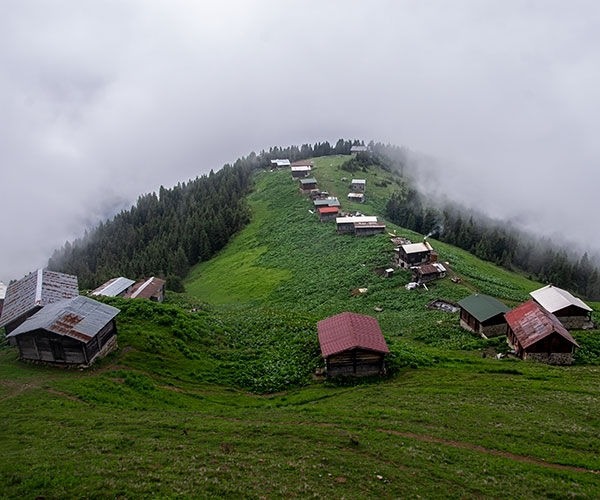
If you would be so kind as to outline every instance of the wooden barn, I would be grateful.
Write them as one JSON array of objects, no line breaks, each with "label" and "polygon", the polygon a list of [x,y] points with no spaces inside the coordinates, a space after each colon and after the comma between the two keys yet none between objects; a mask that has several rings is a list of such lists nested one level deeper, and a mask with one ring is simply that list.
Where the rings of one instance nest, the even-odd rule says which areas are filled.
[{"label": "wooden barn", "polygon": [[404,244],[395,249],[395,259],[399,267],[407,268],[429,262],[431,259],[433,249],[427,241],[419,243]]},{"label": "wooden barn", "polygon": [[376,234],[380,234],[385,232],[386,226],[384,223],[378,222],[359,222],[354,222],[354,234],[358,237],[367,236],[371,236]]},{"label": "wooden barn", "polygon": [[441,263],[437,262],[431,262],[433,263],[421,264],[421,265],[412,267],[411,269],[413,273],[413,281],[421,284],[429,282],[438,279],[444,278],[446,275],[446,269]]},{"label": "wooden barn", "polygon": [[31,273],[20,280],[10,284],[7,288],[2,314],[0,318],[0,328],[4,327],[7,335],[20,325],[29,317],[45,306],[66,299],[75,297],[79,295],[78,282],[77,277],[44,269],[40,269]]},{"label": "wooden barn", "polygon": [[485,338],[495,337],[507,334],[507,323],[504,315],[509,309],[506,305],[494,298],[483,294],[474,294],[459,301],[458,304],[460,308],[460,323],[461,327],[479,334]]},{"label": "wooden barn", "polygon": [[118,277],[110,280],[91,292],[90,295],[96,296],[119,297],[124,297],[132,288],[136,281],[126,278],[122,277]]},{"label": "wooden barn", "polygon": [[339,213],[339,208],[336,206],[320,206],[317,210],[319,217],[319,221],[324,222],[330,221],[336,219]]},{"label": "wooden barn", "polygon": [[351,187],[352,191],[356,192],[360,192],[364,193],[366,190],[366,180],[364,179],[352,179],[351,183]]},{"label": "wooden barn", "polygon": [[165,280],[154,277],[137,282],[128,293],[124,295],[124,298],[144,298],[156,302],[163,302],[165,297]]},{"label": "wooden barn", "polygon": [[354,233],[355,229],[355,223],[377,223],[378,221],[377,216],[346,216],[344,217],[337,217],[336,220],[337,228],[337,232],[341,234],[346,233]]},{"label": "wooden barn", "polygon": [[49,363],[90,366],[97,358],[104,356],[116,347],[116,327],[115,318],[120,311],[116,308],[82,296],[78,296],[47,305],[26,320],[7,336],[15,339],[22,359]]},{"label": "wooden barn", "polygon": [[325,358],[327,377],[344,376],[355,376],[382,375],[385,371],[385,356],[389,351],[379,326],[378,322],[375,318],[350,312],[345,312],[320,321],[317,324],[319,341],[323,358]]},{"label": "wooden barn", "polygon": [[358,193],[350,192],[352,193],[348,193],[347,197],[349,201],[361,203],[364,203],[365,199],[365,194],[363,193]]},{"label": "wooden barn", "polygon": [[299,180],[299,188],[302,193],[309,193],[317,189],[317,180],[314,178],[304,178]]},{"label": "wooden barn", "polygon": [[296,179],[308,177],[311,173],[312,169],[312,167],[308,165],[300,165],[296,166],[292,163],[291,170],[291,174],[293,179]]},{"label": "wooden barn", "polygon": [[580,299],[574,296],[567,291],[553,285],[549,285],[529,293],[534,301],[540,305],[546,310],[556,316],[566,329],[581,329],[592,321],[591,317],[592,309]]},{"label": "wooden barn", "polygon": [[546,310],[535,301],[531,300],[506,313],[505,317],[508,324],[508,331],[507,342],[520,358],[524,360],[533,360],[550,364],[564,365],[572,363],[574,351],[580,347],[556,316]]}]

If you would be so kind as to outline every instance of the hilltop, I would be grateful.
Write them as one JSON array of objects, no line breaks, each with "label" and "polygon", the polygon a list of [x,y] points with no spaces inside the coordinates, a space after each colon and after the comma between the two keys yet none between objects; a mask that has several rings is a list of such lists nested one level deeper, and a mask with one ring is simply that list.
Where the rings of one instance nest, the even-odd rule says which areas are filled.
[{"label": "hilltop", "polygon": [[[399,271],[385,279],[376,271],[390,266],[393,249],[388,233],[365,238],[336,234],[334,223],[320,223],[308,198],[300,194],[288,171],[265,168],[254,173],[254,187],[247,200],[250,222],[209,260],[196,264],[183,281],[185,294],[170,294],[166,304],[106,298],[118,308],[119,350],[87,371],[61,370],[20,363],[13,348],[0,352],[0,411],[3,419],[0,487],[5,497],[100,498],[178,497],[185,498],[483,498],[599,497],[599,418],[595,410],[600,394],[598,383],[597,331],[574,332],[583,349],[574,367],[558,367],[485,357],[481,353],[505,350],[504,339],[484,340],[459,328],[456,315],[425,308],[437,296],[455,302],[476,291],[494,296],[513,307],[541,285],[434,239],[429,240],[451,273],[425,289],[405,290],[411,273]],[[377,316],[392,351],[389,376],[383,380],[329,382],[313,379],[312,372],[321,364],[315,326],[319,319],[346,310]],[[360,171],[368,186],[365,204],[351,204],[345,199],[351,174],[341,168],[349,156],[313,157],[319,188],[339,197],[343,209],[383,217],[390,194],[406,189],[404,178],[377,165]],[[423,236],[387,222],[387,231],[419,242]]]}]

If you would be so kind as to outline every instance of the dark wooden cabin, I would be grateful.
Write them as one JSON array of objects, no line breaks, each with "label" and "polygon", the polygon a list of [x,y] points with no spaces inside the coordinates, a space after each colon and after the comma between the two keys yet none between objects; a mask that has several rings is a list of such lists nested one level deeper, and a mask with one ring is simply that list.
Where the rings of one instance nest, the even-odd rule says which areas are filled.
[{"label": "dark wooden cabin", "polygon": [[433,249],[427,241],[420,243],[405,244],[395,249],[395,258],[397,263],[400,267],[407,268],[429,262],[433,251]]},{"label": "dark wooden cabin", "polygon": [[[7,336],[27,319],[45,306],[62,300],[79,296],[78,281],[76,276],[56,272],[45,269],[40,269],[11,284],[7,287],[3,309],[0,318],[0,329],[4,326]],[[14,345],[13,340],[8,342]]]},{"label": "dark wooden cabin", "polygon": [[322,206],[317,208],[318,215],[321,222],[325,222],[330,221],[336,219],[339,213],[339,208],[336,206]]},{"label": "dark wooden cabin", "polygon": [[163,302],[165,297],[165,280],[156,277],[152,277],[135,283],[129,292],[124,295],[124,298],[145,298],[155,302]]},{"label": "dark wooden cabin", "polygon": [[377,223],[378,221],[377,216],[346,216],[344,217],[336,217],[337,232],[341,234],[348,233],[355,233],[355,223]]},{"label": "dark wooden cabin", "polygon": [[8,335],[9,338],[15,338],[21,358],[26,360],[69,365],[91,365],[97,357],[102,357],[116,347],[116,327],[115,318],[120,311],[116,308],[82,296],[57,302],[46,306],[30,317]]},{"label": "dark wooden cabin", "polygon": [[384,223],[378,222],[354,222],[354,233],[357,237],[366,236],[371,236],[376,234],[380,234],[385,232],[386,226]]},{"label": "dark wooden cabin", "polygon": [[411,267],[413,274],[413,281],[420,284],[429,282],[438,279],[444,278],[446,275],[446,269],[441,263],[437,262],[422,264],[418,266]]},{"label": "dark wooden cabin", "polygon": [[574,296],[567,291],[553,285],[549,285],[529,293],[533,300],[549,312],[556,316],[566,329],[581,329],[587,324],[592,322],[591,317],[592,309],[580,299]]},{"label": "dark wooden cabin", "polygon": [[375,318],[350,312],[344,312],[321,321],[317,323],[319,341],[323,357],[326,363],[327,377],[380,375],[385,372],[385,356],[389,350],[380,329],[378,322]]},{"label": "dark wooden cabin", "polygon": [[351,183],[351,187],[352,191],[356,192],[360,192],[364,193],[366,190],[366,180],[364,179],[352,179]]},{"label": "dark wooden cabin", "polygon": [[506,313],[505,317],[508,324],[508,331],[507,342],[520,358],[524,360],[534,360],[550,364],[564,365],[572,363],[574,351],[579,346],[557,317],[546,310],[534,301],[531,300]]},{"label": "dark wooden cabin", "polygon": [[302,193],[309,193],[317,189],[317,180],[314,178],[304,178],[299,180],[299,188]]},{"label": "dark wooden cabin", "polygon": [[483,294],[474,294],[465,298],[458,302],[460,309],[460,323],[461,327],[479,334],[485,338],[495,337],[507,334],[507,323],[504,315],[509,309],[506,305],[494,298]]}]

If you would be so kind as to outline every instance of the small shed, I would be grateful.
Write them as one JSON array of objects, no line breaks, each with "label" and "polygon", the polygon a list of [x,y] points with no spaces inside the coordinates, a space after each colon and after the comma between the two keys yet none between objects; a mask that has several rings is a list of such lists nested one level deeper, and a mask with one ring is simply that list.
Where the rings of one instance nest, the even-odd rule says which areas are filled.
[{"label": "small shed", "polygon": [[299,180],[299,188],[302,193],[309,193],[312,191],[317,189],[317,180],[314,178],[304,178]]},{"label": "small shed", "polygon": [[104,356],[117,346],[115,318],[120,311],[116,308],[82,296],[49,304],[31,316],[7,336],[15,339],[22,359],[61,364],[90,365],[98,358]]},{"label": "small shed", "polygon": [[352,179],[351,183],[351,187],[352,191],[359,192],[363,192],[363,194],[366,190],[366,180],[364,179]]},{"label": "small shed", "polygon": [[91,292],[90,295],[95,296],[120,297],[125,296],[132,288],[136,281],[123,277],[117,277],[119,278],[114,278],[105,283]]},{"label": "small shed", "polygon": [[395,259],[399,267],[407,268],[429,262],[430,261],[433,250],[432,246],[426,241],[419,243],[404,244],[395,249]]},{"label": "small shed", "polygon": [[38,270],[11,284],[7,287],[3,309],[0,318],[0,328],[5,327],[7,335],[44,306],[62,300],[79,296],[78,280],[75,276],[43,269]]},{"label": "small shed", "polygon": [[354,223],[354,233],[357,237],[370,236],[377,234],[384,233],[386,228],[386,224],[379,222],[368,222],[360,221]]},{"label": "small shed", "polygon": [[460,324],[463,328],[477,333],[486,338],[499,336],[507,334],[507,324],[504,314],[510,309],[504,304],[490,296],[482,294],[474,294],[465,298],[458,302],[460,309]]},{"label": "small shed", "polygon": [[320,222],[325,222],[330,221],[336,219],[339,213],[339,208],[336,206],[323,206],[316,209],[318,213]]},{"label": "small shed", "polygon": [[132,288],[123,298],[145,298],[155,302],[163,302],[165,295],[165,280],[154,277],[137,282]]},{"label": "small shed", "polygon": [[377,223],[378,221],[377,216],[346,216],[344,217],[337,217],[336,220],[337,228],[337,232],[341,234],[346,233],[354,233],[355,229],[355,223]]},{"label": "small shed", "polygon": [[534,301],[531,300],[506,313],[505,317],[508,324],[508,332],[507,341],[510,347],[515,350],[517,355],[524,360],[528,359],[551,364],[563,365],[572,363],[574,351],[579,345],[555,315],[549,312]]},{"label": "small shed", "polygon": [[365,194],[363,193],[358,193],[350,192],[352,193],[348,193],[347,197],[349,201],[357,202],[360,203],[364,203],[365,199]]},{"label": "small shed", "polygon": [[549,285],[529,293],[533,300],[549,312],[555,315],[566,329],[582,329],[586,323],[590,323],[592,309],[580,299],[574,296],[567,291],[553,285]]},{"label": "small shed", "polygon": [[327,377],[348,376],[380,375],[385,373],[385,356],[389,351],[377,320],[372,317],[350,312],[345,312],[320,321],[317,324],[319,341],[323,358],[325,358]]},{"label": "small shed", "polygon": [[429,282],[438,279],[444,278],[446,275],[446,269],[442,263],[436,262],[431,263],[423,264],[411,268],[413,272],[413,281],[414,281],[420,284]]}]

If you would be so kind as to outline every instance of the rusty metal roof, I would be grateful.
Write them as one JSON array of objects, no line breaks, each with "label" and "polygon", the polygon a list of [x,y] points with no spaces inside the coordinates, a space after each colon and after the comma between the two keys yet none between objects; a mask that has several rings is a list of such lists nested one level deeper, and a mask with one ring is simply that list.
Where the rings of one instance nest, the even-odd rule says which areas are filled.
[{"label": "rusty metal roof", "polygon": [[40,269],[31,273],[20,280],[9,285],[6,291],[6,295],[0,323],[0,328],[30,313],[36,309],[58,301],[74,297],[79,295],[77,277],[44,269]]},{"label": "rusty metal roof", "polygon": [[166,282],[164,280],[154,277],[149,278],[136,283],[131,291],[125,295],[125,298],[146,298],[150,299],[151,297],[159,295]]},{"label": "rusty metal roof", "polygon": [[91,295],[98,296],[102,295],[103,296],[114,297],[118,296],[128,289],[132,285],[136,282],[135,281],[127,278],[122,277],[118,277],[110,280],[93,291],[92,290]]},{"label": "rusty metal roof", "polygon": [[529,301],[506,313],[505,317],[509,326],[524,349],[534,344],[552,334],[556,333],[564,338],[575,346],[580,347],[577,343],[557,318],[534,301],[529,299]]},{"label": "rusty metal roof", "polygon": [[97,335],[120,311],[119,309],[83,296],[78,296],[73,298],[62,300],[46,306],[30,317],[6,337],[13,337],[37,330],[45,330],[59,335],[66,336],[82,341],[86,343]]},{"label": "rusty metal roof", "polygon": [[549,285],[529,293],[533,299],[545,309],[550,312],[553,313],[570,306],[574,306],[589,312],[593,310],[580,299],[574,296],[567,291],[553,285]]},{"label": "rusty metal roof", "polygon": [[383,353],[388,353],[389,351],[376,318],[350,312],[345,312],[317,322],[319,340],[323,357],[326,358],[334,354],[348,350],[358,348]]}]

